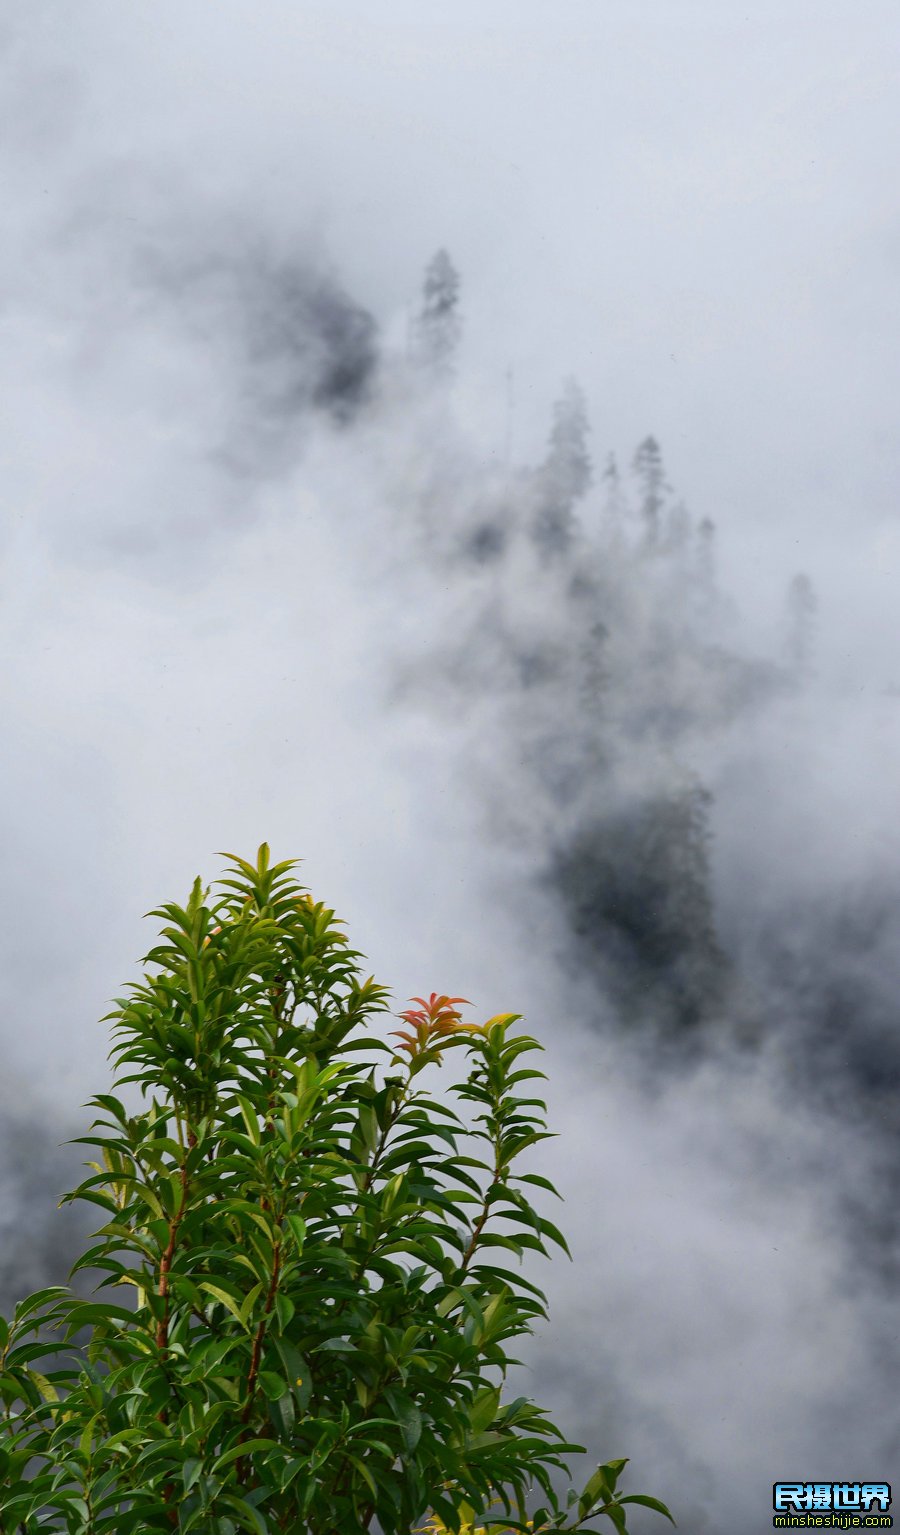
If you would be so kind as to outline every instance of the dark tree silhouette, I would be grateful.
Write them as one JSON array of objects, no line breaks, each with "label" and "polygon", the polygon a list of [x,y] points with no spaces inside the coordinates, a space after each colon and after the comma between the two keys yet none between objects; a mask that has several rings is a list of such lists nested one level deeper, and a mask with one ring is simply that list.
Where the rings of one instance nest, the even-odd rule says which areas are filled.
[{"label": "dark tree silhouette", "polygon": [[700,618],[708,621],[715,606],[716,582],[716,528],[714,522],[708,517],[704,517],[697,528],[695,566],[695,577],[697,598]]},{"label": "dark tree silhouette", "polygon": [[615,454],[609,452],[602,476],[603,499],[602,510],[603,528],[610,535],[617,536],[621,533],[626,511],[626,500],[620,472]]},{"label": "dark tree silhouette", "polygon": [[586,493],[592,482],[592,465],[587,446],[587,437],[590,430],[584,394],[577,382],[571,378],[566,381],[553,409],[553,419],[546,458],[538,474],[538,506],[533,529],[536,541],[546,554],[560,553],[570,546],[574,529],[574,506]]},{"label": "dark tree silhouette", "polygon": [[632,466],[638,482],[640,497],[640,512],[644,525],[647,547],[654,547],[658,542],[660,527],[660,519],[667,487],[660,448],[654,436],[649,436],[637,447]]},{"label": "dark tree silhouette", "polygon": [[447,251],[441,248],[433,257],[426,270],[423,284],[422,303],[415,327],[416,354],[421,364],[437,378],[447,379],[453,376],[456,353],[461,333],[461,318],[459,312],[460,279],[456,269]]},{"label": "dark tree silhouette", "polygon": [[645,1027],[654,1023],[665,1032],[692,1030],[714,1015],[722,999],[727,967],[716,937],[709,856],[711,794],[697,783],[612,811],[579,828],[554,854],[549,878],[566,908],[579,962],[598,973],[628,1022]]},{"label": "dark tree silhouette", "polygon": [[667,550],[678,559],[683,558],[685,551],[689,548],[692,528],[692,521],[690,513],[684,501],[680,499],[672,508],[667,518],[665,540]]},{"label": "dark tree silhouette", "polygon": [[812,668],[818,603],[811,580],[805,573],[797,573],[789,584],[787,595],[787,624],[786,647],[788,664],[799,679],[808,676]]}]

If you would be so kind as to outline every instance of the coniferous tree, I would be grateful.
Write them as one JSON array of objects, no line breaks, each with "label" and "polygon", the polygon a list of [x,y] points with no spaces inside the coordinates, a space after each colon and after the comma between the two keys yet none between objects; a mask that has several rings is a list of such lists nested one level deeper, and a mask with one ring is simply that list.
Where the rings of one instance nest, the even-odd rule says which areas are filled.
[{"label": "coniferous tree", "polygon": [[416,324],[416,349],[419,362],[436,378],[447,380],[453,375],[456,354],[461,334],[461,319],[459,311],[460,282],[458,273],[447,251],[441,248],[434,256],[426,269],[423,285],[421,307]]},{"label": "coniferous tree", "polygon": [[808,676],[812,667],[816,620],[818,604],[812,583],[806,573],[797,573],[788,586],[787,601],[787,655],[788,663],[796,676],[801,679]]},{"label": "coniferous tree", "polygon": [[589,427],[585,397],[576,380],[569,378],[554,406],[547,456],[539,472],[539,504],[534,523],[534,536],[539,546],[547,554],[560,553],[570,546],[574,530],[574,510],[576,503],[584,497],[592,482],[592,465],[587,446]]},{"label": "coniferous tree", "polygon": [[716,579],[715,523],[708,517],[703,517],[697,529],[695,575],[698,610],[701,618],[709,618],[715,605]]},{"label": "coniferous tree", "polygon": [[715,932],[710,859],[710,794],[701,784],[691,783],[606,813],[577,829],[555,852],[550,878],[562,898],[580,962],[597,969],[628,1023],[679,1032],[695,1028],[709,1019],[720,1005],[727,969]]},{"label": "coniferous tree", "polygon": [[603,500],[602,514],[604,530],[615,539],[621,535],[626,508],[621,476],[615,454],[610,451],[602,474]]},{"label": "coniferous tree", "polygon": [[647,436],[637,448],[633,462],[633,470],[638,482],[640,497],[640,513],[644,526],[646,545],[651,548],[656,546],[659,538],[661,513],[667,488],[660,446],[653,436]]},{"label": "coniferous tree", "polygon": [[676,557],[683,556],[689,546],[692,527],[691,515],[683,500],[679,500],[672,508],[668,516],[666,526],[666,547]]},{"label": "coniferous tree", "polygon": [[592,465],[587,446],[587,435],[590,430],[584,393],[575,378],[568,378],[553,408],[553,424],[551,429],[547,465],[553,474],[559,494],[572,503],[584,497],[592,482]]}]

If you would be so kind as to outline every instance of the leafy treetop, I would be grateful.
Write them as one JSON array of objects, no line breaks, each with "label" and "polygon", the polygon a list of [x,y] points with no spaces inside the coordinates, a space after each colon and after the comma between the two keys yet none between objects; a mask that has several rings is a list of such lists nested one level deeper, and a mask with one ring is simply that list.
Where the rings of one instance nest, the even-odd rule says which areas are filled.
[{"label": "leafy treetop", "polygon": [[[538,1046],[514,1029],[516,1014],[464,1024],[461,998],[432,994],[401,1015],[404,1026],[388,1035],[374,1026],[387,1005],[385,989],[362,975],[339,924],[263,846],[254,864],[235,857],[211,893],[196,882],[185,907],[167,903],[155,913],[165,923],[144,975],[112,1012],[116,1091],[145,1102],[135,1113],[115,1092],[97,1096],[89,1177],[67,1198],[91,1201],[104,1222],[74,1269],[102,1273],[96,1299],[57,1286],[30,1296],[0,1328],[0,1528],[20,1535],[192,1531],[200,1535],[354,1535],[378,1527],[384,1535],[502,1525],[506,1530],[583,1530],[602,1513],[623,1533],[629,1501],[667,1511],[654,1499],[617,1493],[622,1460],[602,1466],[564,1509],[555,1491],[569,1446],[543,1410],[524,1397],[503,1398],[511,1344],[544,1315],[544,1297],[518,1267],[524,1254],[566,1244],[554,1224],[530,1205],[530,1191],[554,1192],[538,1173],[518,1171],[519,1158],[545,1137],[542,1101],[528,1094],[541,1073],[523,1063]],[[453,1050],[462,1066],[439,1098],[424,1083]],[[123,1286],[132,1302],[105,1298]]]}]

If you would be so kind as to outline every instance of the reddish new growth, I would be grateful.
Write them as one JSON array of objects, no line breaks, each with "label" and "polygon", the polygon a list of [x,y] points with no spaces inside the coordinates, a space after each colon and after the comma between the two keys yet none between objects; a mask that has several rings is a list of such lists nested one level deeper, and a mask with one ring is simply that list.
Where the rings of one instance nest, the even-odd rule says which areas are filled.
[{"label": "reddish new growth", "polygon": [[391,1036],[401,1039],[397,1050],[405,1050],[414,1059],[438,1042],[461,1032],[477,1032],[481,1026],[462,1021],[457,1004],[471,1005],[466,998],[432,994],[429,999],[414,997],[412,1001],[421,1004],[419,1008],[409,1010],[399,1015],[415,1032],[400,1030],[393,1031]]}]

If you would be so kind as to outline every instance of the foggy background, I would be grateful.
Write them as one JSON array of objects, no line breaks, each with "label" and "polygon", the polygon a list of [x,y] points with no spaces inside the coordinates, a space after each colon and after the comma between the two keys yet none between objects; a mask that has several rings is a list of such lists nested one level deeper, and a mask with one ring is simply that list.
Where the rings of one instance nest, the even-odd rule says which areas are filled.
[{"label": "foggy background", "polygon": [[431,989],[470,996],[479,1015],[518,1009],[546,1047],[555,1140],[542,1165],[561,1186],[575,1263],[546,1270],[552,1321],[530,1350],[528,1386],[598,1458],[631,1456],[628,1487],[665,1498],[683,1530],[750,1535],[769,1523],[774,1479],[897,1479],[900,883],[898,581],[898,22],[893,5],[652,3],[310,4],[32,4],[4,12],[0,144],[6,235],[0,262],[2,758],[0,1304],[63,1274],[78,1235],[54,1206],[78,1159],[58,1144],[84,1128],[78,1105],[105,1084],[106,1011],[153,936],[140,914],[217,871],[217,849],[303,857],[303,880],[334,907],[397,1001]]}]

